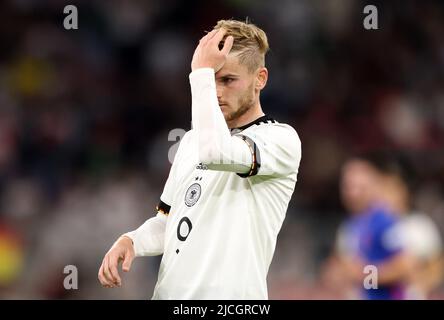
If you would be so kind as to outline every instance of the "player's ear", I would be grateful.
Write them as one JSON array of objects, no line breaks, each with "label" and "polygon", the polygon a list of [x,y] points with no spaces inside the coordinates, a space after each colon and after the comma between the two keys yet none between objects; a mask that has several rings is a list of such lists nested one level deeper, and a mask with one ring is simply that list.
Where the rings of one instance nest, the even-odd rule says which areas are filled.
[{"label": "player's ear", "polygon": [[263,67],[261,67],[257,70],[256,79],[256,89],[261,90],[264,88],[267,82],[268,78],[268,72],[267,68]]}]

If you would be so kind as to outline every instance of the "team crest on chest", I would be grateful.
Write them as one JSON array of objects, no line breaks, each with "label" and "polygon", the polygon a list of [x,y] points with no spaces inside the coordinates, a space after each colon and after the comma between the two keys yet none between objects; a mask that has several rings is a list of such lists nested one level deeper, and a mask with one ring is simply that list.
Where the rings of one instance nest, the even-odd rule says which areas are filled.
[{"label": "team crest on chest", "polygon": [[196,183],[193,183],[188,189],[185,196],[185,204],[189,207],[193,206],[199,199],[201,194],[201,188],[200,184]]}]

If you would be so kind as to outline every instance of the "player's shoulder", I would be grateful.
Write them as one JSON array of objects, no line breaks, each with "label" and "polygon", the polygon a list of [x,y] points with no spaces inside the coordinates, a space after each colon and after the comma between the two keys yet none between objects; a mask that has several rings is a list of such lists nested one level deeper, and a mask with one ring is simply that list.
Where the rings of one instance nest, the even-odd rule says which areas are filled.
[{"label": "player's shoulder", "polygon": [[240,133],[240,135],[244,135],[250,138],[257,146],[262,153],[265,152],[275,158],[285,158],[287,157],[293,159],[289,162],[294,166],[294,170],[297,172],[302,154],[302,145],[296,130],[290,125],[276,120],[269,117],[257,121],[254,125],[250,126]]},{"label": "player's shoulder", "polygon": [[181,139],[181,143],[186,144],[191,142],[189,141],[192,141],[194,136],[196,135],[196,131],[193,129],[189,129],[189,130],[185,132],[185,133]]},{"label": "player's shoulder", "polygon": [[416,232],[430,235],[432,234],[436,234],[440,237],[439,233],[439,229],[437,225],[433,219],[427,214],[422,212],[417,211],[413,211],[405,215],[401,220],[403,227],[407,230],[412,233]]},{"label": "player's shoulder", "polygon": [[179,140],[177,153],[181,154],[185,152],[187,152],[187,150],[191,150],[193,147],[193,140],[196,140],[192,137],[195,135],[195,132],[191,129],[187,131],[186,130],[184,134],[179,136],[180,138]]},{"label": "player's shoulder", "polygon": [[289,124],[277,120],[270,116],[266,115],[251,123],[248,127],[244,128],[243,133],[253,133],[267,136],[271,138],[276,137],[283,139],[289,139],[300,142],[299,136],[295,128]]}]

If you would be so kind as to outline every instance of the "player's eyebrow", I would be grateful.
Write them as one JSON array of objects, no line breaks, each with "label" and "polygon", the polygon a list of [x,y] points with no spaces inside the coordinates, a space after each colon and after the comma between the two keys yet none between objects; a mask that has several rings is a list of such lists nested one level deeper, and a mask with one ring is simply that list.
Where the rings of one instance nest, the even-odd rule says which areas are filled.
[{"label": "player's eyebrow", "polygon": [[237,78],[240,76],[236,74],[226,74],[224,75],[220,75],[216,77],[217,79],[226,78]]}]

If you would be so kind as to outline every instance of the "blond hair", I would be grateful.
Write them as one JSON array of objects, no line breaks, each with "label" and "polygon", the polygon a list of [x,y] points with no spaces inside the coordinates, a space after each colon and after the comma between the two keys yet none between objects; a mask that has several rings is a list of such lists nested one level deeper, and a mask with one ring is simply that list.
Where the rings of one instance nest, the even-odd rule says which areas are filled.
[{"label": "blond hair", "polygon": [[265,56],[269,48],[267,36],[263,30],[248,21],[248,18],[245,22],[229,19],[231,20],[219,20],[214,28],[215,29],[223,28],[227,32],[220,44],[221,48],[226,38],[231,35],[234,39],[233,46],[230,52],[237,53],[240,63],[246,65],[250,72],[254,72],[257,68],[265,66]]}]

